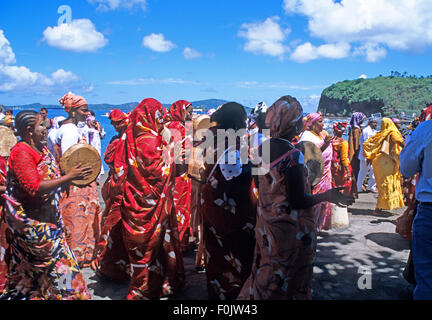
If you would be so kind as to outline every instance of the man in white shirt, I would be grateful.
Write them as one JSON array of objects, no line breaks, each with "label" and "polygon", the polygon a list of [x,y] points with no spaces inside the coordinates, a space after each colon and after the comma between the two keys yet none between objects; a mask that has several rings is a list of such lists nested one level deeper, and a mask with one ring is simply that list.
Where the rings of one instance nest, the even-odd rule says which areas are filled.
[{"label": "man in white shirt", "polygon": [[[377,191],[376,183],[371,163],[368,163],[368,161],[363,155],[363,145],[365,141],[366,141],[377,133],[377,120],[370,117],[368,125],[364,130],[363,128],[362,134],[360,140],[360,144],[361,148],[359,153],[360,167],[357,184],[357,190],[361,193],[362,191],[367,191],[376,193]],[[366,190],[363,185],[365,178],[369,173],[369,177],[368,184]]]},{"label": "man in white shirt", "polygon": [[0,120],[3,120],[5,118],[5,114],[3,112],[3,105],[0,104]]}]

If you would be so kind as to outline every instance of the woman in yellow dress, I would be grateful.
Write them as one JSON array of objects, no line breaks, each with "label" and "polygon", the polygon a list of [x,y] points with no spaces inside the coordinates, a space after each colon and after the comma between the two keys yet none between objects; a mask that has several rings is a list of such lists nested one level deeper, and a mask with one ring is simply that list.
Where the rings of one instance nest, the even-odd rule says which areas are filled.
[{"label": "woman in yellow dress", "polygon": [[401,134],[391,119],[387,118],[383,118],[381,124],[381,131],[366,141],[363,146],[363,154],[368,161],[371,161],[377,183],[378,191],[378,200],[374,214],[379,215],[382,210],[391,210],[404,207],[401,184],[400,161],[400,154],[405,144]]}]

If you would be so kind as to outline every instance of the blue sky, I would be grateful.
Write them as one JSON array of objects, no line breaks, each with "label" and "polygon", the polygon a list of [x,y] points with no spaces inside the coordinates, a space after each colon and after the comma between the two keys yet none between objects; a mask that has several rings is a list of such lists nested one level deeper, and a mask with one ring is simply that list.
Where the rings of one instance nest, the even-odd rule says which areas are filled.
[{"label": "blue sky", "polygon": [[[370,1],[366,7],[363,0],[344,0],[335,2],[331,0],[242,0],[230,1],[186,0],[64,0],[60,1],[6,0],[0,2],[0,104],[11,105],[34,103],[57,104],[60,97],[69,91],[85,96],[89,103],[121,104],[153,97],[164,103],[171,103],[179,99],[196,100],[216,98],[239,102],[250,107],[263,100],[270,105],[282,95],[290,94],[298,98],[308,111],[316,108],[322,90],[335,82],[362,77],[374,78],[380,74],[387,75],[393,70],[419,75],[431,75],[432,22],[427,21],[432,15],[432,3],[428,0],[390,0]],[[62,4],[71,7],[72,21],[63,25],[57,24],[60,17],[58,9]]]}]

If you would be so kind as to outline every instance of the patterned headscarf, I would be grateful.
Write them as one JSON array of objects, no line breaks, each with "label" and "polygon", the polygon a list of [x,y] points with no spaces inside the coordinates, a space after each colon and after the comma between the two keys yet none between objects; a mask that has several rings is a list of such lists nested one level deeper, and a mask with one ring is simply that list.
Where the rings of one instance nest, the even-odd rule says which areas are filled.
[{"label": "patterned headscarf", "polygon": [[142,132],[150,132],[156,136],[159,135],[164,128],[164,115],[163,108],[162,104],[158,101],[152,98],[148,98],[143,100],[129,116],[131,122],[135,124],[136,128]]},{"label": "patterned headscarf", "polygon": [[109,119],[112,121],[117,123],[118,127],[122,128],[123,127],[127,126],[129,123],[129,118],[128,114],[125,113],[118,109],[114,109],[116,110],[112,110],[109,116]]},{"label": "patterned headscarf", "polygon": [[355,112],[352,116],[349,127],[351,132],[355,127],[360,128],[362,127],[360,125],[367,117],[364,113],[360,112]]},{"label": "patterned headscarf", "polygon": [[[382,145],[389,135],[394,135],[401,140],[403,140],[400,132],[395,125],[393,121],[389,118],[383,118],[381,122],[381,131],[366,141],[363,145],[363,154],[367,159],[372,160],[380,154]],[[393,147],[390,153],[390,157],[392,157],[399,164],[399,157],[402,147],[396,143],[392,143]]]},{"label": "patterned headscarf", "polygon": [[432,105],[422,110],[419,121],[421,122],[428,121],[432,119]]},{"label": "patterned headscarf", "polygon": [[310,129],[314,122],[315,122],[323,118],[322,114],[320,113],[310,113],[304,118],[303,123],[304,121],[304,126],[303,131],[310,130]]},{"label": "patterned headscarf", "polygon": [[256,121],[260,114],[266,113],[268,109],[267,104],[266,106],[265,102],[261,102],[257,104],[249,116],[248,121],[248,127],[250,127],[256,123]]},{"label": "patterned headscarf", "polygon": [[297,99],[290,96],[284,96],[275,102],[267,111],[266,121],[266,125],[270,130],[270,134],[272,138],[279,138],[285,136],[289,132],[292,127],[296,125],[301,118],[303,114],[303,109],[301,105],[297,100]]},{"label": "patterned headscarf", "polygon": [[191,103],[185,100],[179,100],[172,105],[169,111],[169,113],[167,117],[169,121],[176,121],[185,122],[187,114],[187,108],[192,105],[191,104]]},{"label": "patterned headscarf", "polygon": [[348,125],[348,123],[344,122],[336,122],[333,124],[333,128],[334,132],[344,133]]},{"label": "patterned headscarf", "polygon": [[64,110],[68,113],[72,111],[73,110],[85,105],[88,105],[87,101],[82,97],[69,92],[68,94],[67,94],[59,100],[60,104],[64,107]]}]

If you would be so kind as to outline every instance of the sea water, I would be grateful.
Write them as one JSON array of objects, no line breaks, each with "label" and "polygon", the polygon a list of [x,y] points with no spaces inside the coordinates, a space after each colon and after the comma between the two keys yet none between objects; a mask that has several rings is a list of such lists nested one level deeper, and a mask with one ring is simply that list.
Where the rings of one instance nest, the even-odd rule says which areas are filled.
[{"label": "sea water", "polygon": [[[105,130],[106,134],[105,138],[101,140],[102,158],[103,160],[103,155],[107,148],[109,143],[113,137],[117,135],[117,133],[114,129],[109,118],[105,115],[111,111],[109,110],[94,110],[97,120]],[[58,116],[68,117],[67,113],[62,109],[48,109],[48,117],[52,119]],[[103,165],[106,172],[109,171],[107,164],[102,160]],[[22,110],[18,109],[14,109],[14,117]],[[38,112],[41,110],[39,109],[33,109],[29,108],[29,110],[34,110]],[[129,113],[129,110],[125,111]]]}]

